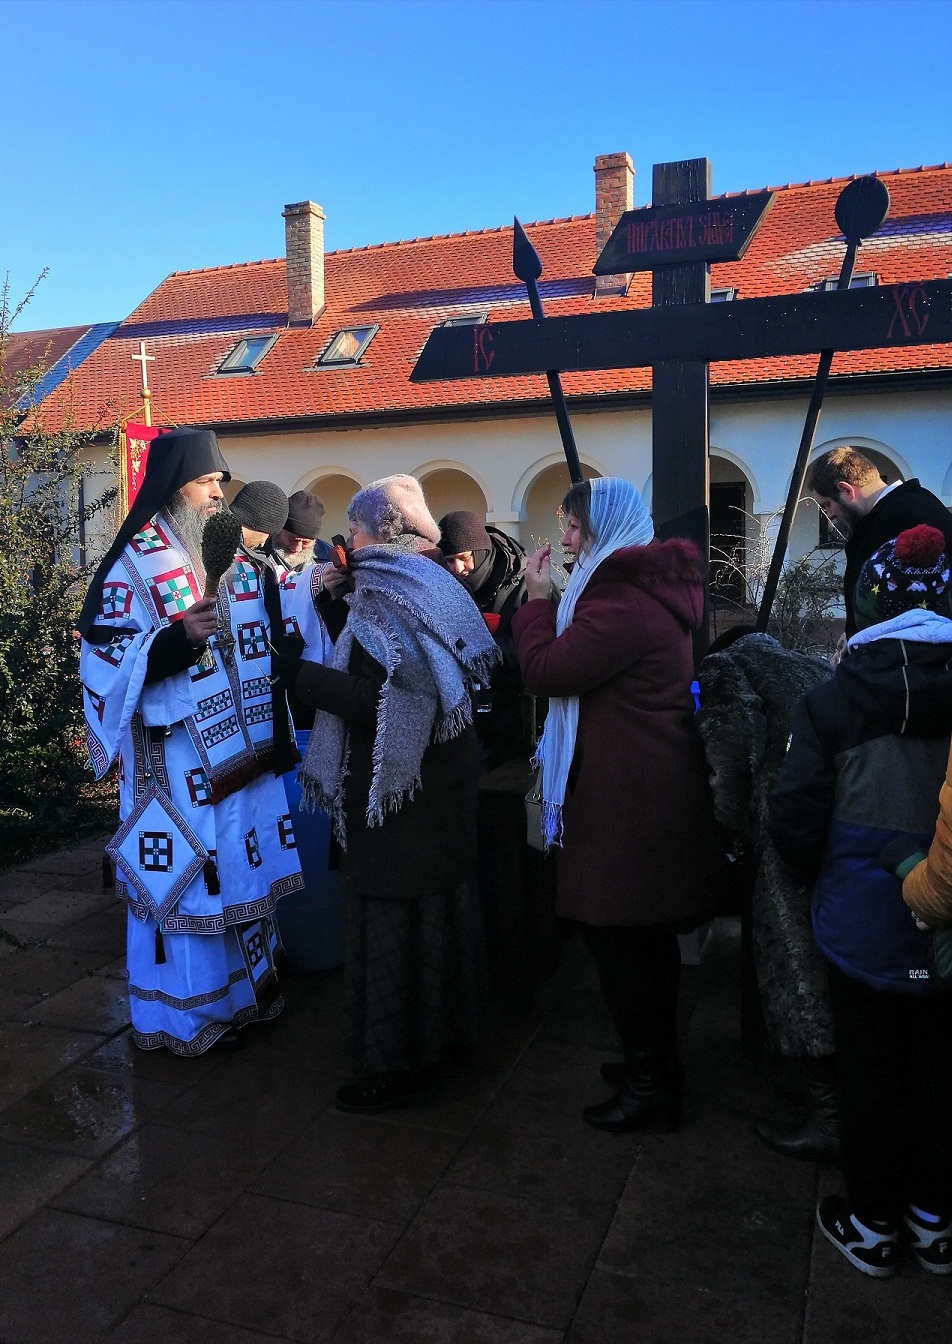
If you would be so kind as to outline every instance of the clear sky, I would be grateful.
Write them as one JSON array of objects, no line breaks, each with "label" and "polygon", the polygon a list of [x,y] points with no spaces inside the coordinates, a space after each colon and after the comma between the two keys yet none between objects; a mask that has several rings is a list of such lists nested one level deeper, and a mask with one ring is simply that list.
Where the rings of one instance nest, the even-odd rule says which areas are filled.
[{"label": "clear sky", "polygon": [[8,272],[13,299],[21,298],[44,267],[50,273],[15,327],[24,330],[122,319],[170,272],[284,255],[283,205],[308,198],[324,206],[328,250],[441,233],[590,212],[594,207],[594,156],[626,149],[634,159],[636,204],[649,203],[652,163],[707,155],[716,192],[937,163],[952,159],[952,2],[946,0],[412,0],[0,0],[0,58],[3,75],[3,144],[0,180],[0,276]]}]

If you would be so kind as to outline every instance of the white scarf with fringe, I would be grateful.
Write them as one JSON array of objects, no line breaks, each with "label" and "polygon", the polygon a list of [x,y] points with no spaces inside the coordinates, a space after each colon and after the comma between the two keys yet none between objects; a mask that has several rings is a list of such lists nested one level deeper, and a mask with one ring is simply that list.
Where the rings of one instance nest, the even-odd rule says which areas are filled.
[{"label": "white scarf with fringe", "polygon": [[[379,699],[366,823],[369,828],[382,825],[387,813],[398,810],[420,785],[422,757],[431,740],[443,742],[458,736],[472,720],[472,682],[486,680],[501,656],[476,605],[458,580],[425,556],[408,553],[398,545],[382,544],[360,548],[352,562],[355,590],[346,599],[351,609],[328,666],[347,672],[355,641],[385,669],[386,678]],[[349,757],[349,726],[340,716],[318,710],[300,777],[304,799],[331,814],[337,839],[346,848],[344,793]]]}]

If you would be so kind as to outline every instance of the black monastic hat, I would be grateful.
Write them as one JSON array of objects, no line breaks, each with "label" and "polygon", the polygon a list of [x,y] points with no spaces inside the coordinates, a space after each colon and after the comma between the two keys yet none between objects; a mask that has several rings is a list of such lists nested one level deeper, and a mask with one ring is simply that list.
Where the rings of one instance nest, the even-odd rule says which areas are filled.
[{"label": "black monastic hat", "polygon": [[[80,634],[87,638],[99,612],[103,583],[114,563],[131,538],[168,503],[182,486],[210,473],[221,472],[226,483],[231,477],[214,431],[183,427],[158,436],[150,445],[143,482],[113,543],[97,570],[88,590],[77,624]],[[118,628],[110,625],[108,632],[110,639]]]}]

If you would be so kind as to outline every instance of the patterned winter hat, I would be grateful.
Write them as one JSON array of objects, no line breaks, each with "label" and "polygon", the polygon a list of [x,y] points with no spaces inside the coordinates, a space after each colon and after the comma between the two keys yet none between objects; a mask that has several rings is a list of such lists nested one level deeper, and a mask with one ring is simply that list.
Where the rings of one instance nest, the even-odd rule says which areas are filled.
[{"label": "patterned winter hat", "polygon": [[952,616],[950,601],[950,560],[946,553],[944,536],[937,528],[923,524],[905,531],[879,548],[864,564],[856,585],[854,604],[858,625],[867,626],[888,620],[904,612],[918,608]]}]

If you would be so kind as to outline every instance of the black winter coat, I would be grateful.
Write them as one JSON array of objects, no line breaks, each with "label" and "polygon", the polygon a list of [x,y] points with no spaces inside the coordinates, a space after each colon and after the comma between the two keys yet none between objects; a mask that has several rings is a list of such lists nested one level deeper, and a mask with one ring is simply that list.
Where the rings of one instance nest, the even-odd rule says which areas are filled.
[{"label": "black winter coat", "polygon": [[844,578],[844,594],[846,614],[846,635],[856,634],[857,627],[854,612],[854,598],[856,586],[863,564],[883,545],[904,530],[923,524],[936,527],[943,533],[947,551],[952,552],[952,515],[940,499],[913,478],[900,485],[881,498],[856,526],[845,547],[846,567]]},{"label": "black winter coat", "polygon": [[384,668],[355,641],[347,672],[307,662],[301,664],[295,686],[296,695],[305,703],[340,716],[349,725],[349,772],[344,784],[347,845],[340,862],[348,894],[400,899],[419,898],[472,879],[475,873],[477,787],[479,771],[477,739],[472,725],[448,742],[431,741],[421,761],[421,787],[395,811],[386,814],[382,827],[367,827],[366,814],[373,769],[373,749],[376,736],[378,703],[385,678]]},{"label": "black winter coat", "polygon": [[921,994],[935,989],[928,968],[926,944],[902,899],[900,880],[879,860],[884,848],[897,840],[910,841],[910,849],[927,848],[935,827],[952,723],[952,643],[916,643],[892,637],[859,646],[838,667],[833,678],[806,693],[794,716],[790,745],[770,801],[770,833],[777,850],[804,883],[813,883],[812,919],[815,939],[823,954],[848,975],[878,989]]}]

